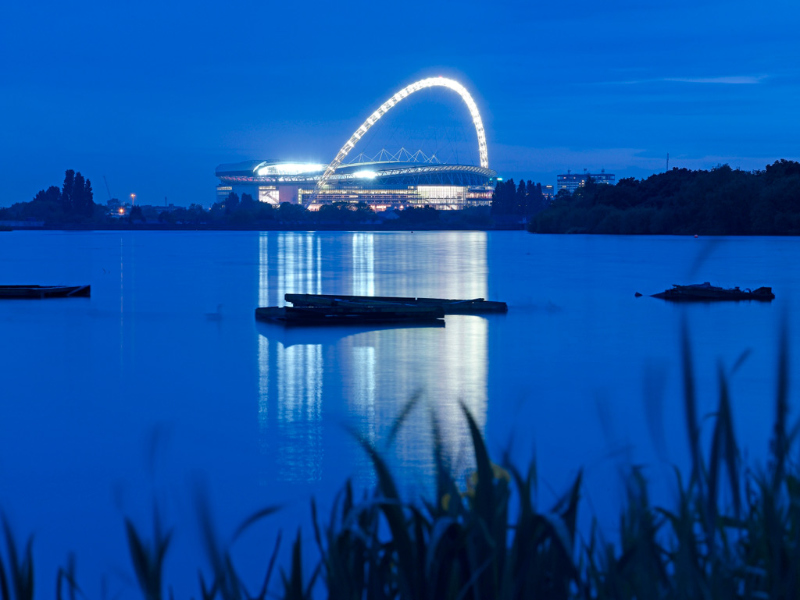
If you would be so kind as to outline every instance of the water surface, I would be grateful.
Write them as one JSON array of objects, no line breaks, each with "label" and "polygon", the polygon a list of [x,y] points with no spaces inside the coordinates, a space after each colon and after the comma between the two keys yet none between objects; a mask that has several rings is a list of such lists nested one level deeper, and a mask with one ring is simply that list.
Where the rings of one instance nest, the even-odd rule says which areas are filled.
[{"label": "water surface", "polygon": [[[308,500],[313,494],[326,504],[348,476],[363,486],[374,479],[355,434],[383,448],[391,426],[409,398],[420,396],[388,455],[407,495],[423,494],[431,482],[431,418],[438,418],[454,473],[462,480],[470,469],[469,441],[461,405],[473,412],[498,460],[504,451],[522,465],[536,456],[545,506],[583,467],[587,481],[587,508],[608,522],[619,499],[621,465],[641,462],[667,502],[670,494],[669,464],[686,462],[680,383],[679,329],[683,317],[690,323],[703,414],[716,406],[718,363],[728,370],[745,350],[752,352],[732,379],[737,433],[753,459],[763,459],[770,430],[775,385],[776,335],[783,315],[798,325],[800,247],[794,238],[729,238],[549,236],[512,232],[268,232],[14,232],[0,234],[0,283],[92,283],[91,299],[0,302],[2,397],[0,404],[0,503],[19,532],[35,532],[38,575],[47,593],[68,551],[77,551],[79,579],[97,597],[105,573],[109,592],[132,596],[122,517],[147,525],[155,501],[177,533],[167,575],[187,595],[194,592],[195,570],[202,562],[194,526],[193,490],[200,484],[208,491],[220,531],[229,533],[247,514],[267,504],[283,503],[282,513],[239,540],[237,556],[247,574],[262,570],[278,525],[289,534],[308,519]],[[286,292],[394,295],[497,299],[509,302],[508,315],[447,316],[446,327],[290,329],[254,322],[255,306],[282,304]],[[773,286],[778,298],[772,303],[749,302],[679,306],[633,293],[655,293],[673,284],[703,281],[724,285]]]}]

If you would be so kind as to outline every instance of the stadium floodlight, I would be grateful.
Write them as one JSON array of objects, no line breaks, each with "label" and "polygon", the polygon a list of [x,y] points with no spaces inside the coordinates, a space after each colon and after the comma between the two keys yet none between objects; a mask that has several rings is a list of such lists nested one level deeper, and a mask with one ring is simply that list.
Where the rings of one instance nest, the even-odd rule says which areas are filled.
[{"label": "stadium floodlight", "polygon": [[356,144],[377,121],[392,108],[402,100],[417,91],[432,87],[444,87],[457,92],[467,106],[477,133],[480,163],[481,167],[488,169],[488,153],[484,127],[476,104],[471,96],[464,86],[454,80],[442,77],[433,77],[418,81],[402,89],[385,102],[373,113],[366,120],[352,135],[340,150],[334,159],[327,167],[321,178],[318,180],[314,196],[325,184]]},{"label": "stadium floodlight", "polygon": [[257,176],[282,175],[295,175],[318,172],[323,170],[327,166],[323,164],[307,163],[281,163],[277,164],[257,167]]}]

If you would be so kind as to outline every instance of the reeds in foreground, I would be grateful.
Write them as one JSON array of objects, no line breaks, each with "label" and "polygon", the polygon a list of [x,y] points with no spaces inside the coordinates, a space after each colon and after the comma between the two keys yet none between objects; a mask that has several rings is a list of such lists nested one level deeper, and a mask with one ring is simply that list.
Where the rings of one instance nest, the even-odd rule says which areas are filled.
[{"label": "reeds in foreground", "polygon": [[[470,432],[476,470],[464,487],[453,479],[444,456],[438,422],[432,417],[436,479],[435,497],[414,502],[403,499],[381,453],[362,438],[358,440],[371,460],[378,478],[377,489],[357,498],[348,480],[333,502],[332,510],[324,522],[312,500],[312,522],[319,558],[313,565],[304,565],[300,532],[278,583],[269,587],[282,537],[278,535],[265,576],[256,593],[250,592],[236,570],[228,548],[244,530],[277,510],[274,506],[255,513],[238,528],[227,545],[219,542],[204,495],[198,494],[200,527],[210,566],[210,580],[200,570],[199,589],[202,600],[302,599],[327,597],[333,600],[512,600],[525,598],[606,600],[679,599],[800,599],[800,473],[791,458],[799,429],[788,425],[789,362],[786,335],[780,339],[774,424],[767,465],[757,469],[744,464],[736,441],[726,372],[719,368],[719,396],[709,447],[702,447],[689,335],[683,328],[683,384],[687,434],[692,464],[688,475],[675,471],[679,497],[674,507],[653,507],[641,469],[631,467],[627,483],[627,501],[620,511],[617,538],[606,539],[596,526],[581,535],[576,524],[581,502],[582,478],[580,474],[562,497],[549,508],[540,508],[535,463],[522,470],[505,460],[502,467],[492,462],[478,427],[468,409],[462,407]],[[156,510],[153,538],[149,542],[126,521],[130,555],[142,599],[158,600],[164,597],[163,566],[172,534],[163,531]],[[4,518],[4,545],[0,551],[0,600],[29,600],[34,597],[32,539],[21,550]],[[57,597],[85,597],[77,585],[73,561],[57,575]],[[418,401],[415,397],[401,413],[391,438]]]}]

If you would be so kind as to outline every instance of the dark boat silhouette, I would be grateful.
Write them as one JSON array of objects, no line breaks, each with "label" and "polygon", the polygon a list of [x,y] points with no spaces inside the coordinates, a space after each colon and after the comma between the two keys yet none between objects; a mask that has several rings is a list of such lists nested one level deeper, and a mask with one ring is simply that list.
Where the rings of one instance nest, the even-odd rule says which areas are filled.
[{"label": "dark boat silhouette", "polygon": [[286,293],[285,300],[297,307],[324,307],[354,305],[385,306],[391,305],[398,306],[433,307],[441,307],[445,314],[469,314],[492,313],[504,313],[508,311],[506,302],[488,301],[482,298],[460,300],[456,299],[418,298],[408,297],[364,296],[309,294],[298,294]]},{"label": "dark boat silhouette", "polygon": [[342,306],[263,307],[256,308],[255,315],[257,320],[289,325],[353,325],[424,323],[439,324],[443,322],[444,312],[441,307],[421,307],[397,305],[376,306],[353,304]]},{"label": "dark boat silhouette", "polygon": [[0,299],[36,299],[57,298],[80,297],[90,297],[91,285],[73,286],[51,286],[29,285],[0,285]]}]

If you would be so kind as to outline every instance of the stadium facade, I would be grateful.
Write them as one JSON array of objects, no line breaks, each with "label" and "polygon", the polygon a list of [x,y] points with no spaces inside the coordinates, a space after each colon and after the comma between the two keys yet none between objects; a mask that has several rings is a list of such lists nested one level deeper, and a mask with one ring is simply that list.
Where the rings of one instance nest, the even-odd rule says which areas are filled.
[{"label": "stadium facade", "polygon": [[[440,77],[421,80],[402,89],[383,104],[355,131],[330,164],[304,163],[276,160],[253,161],[219,165],[215,171],[218,179],[217,200],[223,202],[232,191],[239,196],[246,193],[255,200],[276,205],[285,202],[303,205],[312,210],[333,202],[366,203],[376,211],[425,205],[444,210],[490,205],[497,173],[488,167],[488,153],[482,121],[476,105],[465,88],[453,80]],[[459,94],[469,110],[477,134],[480,166],[442,163],[419,152],[412,154],[403,149],[392,156],[384,150],[370,159],[361,155],[354,161],[345,164],[344,159],[368,130],[391,108],[414,92],[431,87],[445,87]]]}]

